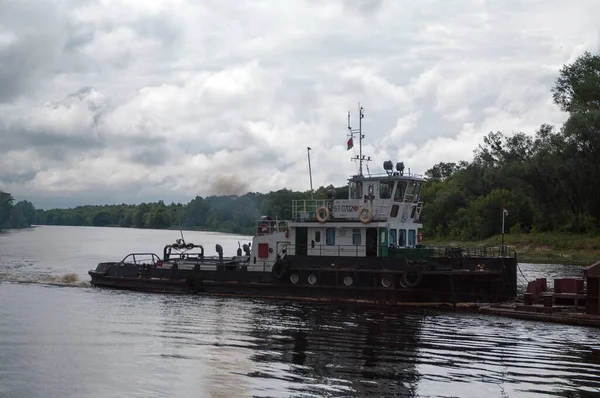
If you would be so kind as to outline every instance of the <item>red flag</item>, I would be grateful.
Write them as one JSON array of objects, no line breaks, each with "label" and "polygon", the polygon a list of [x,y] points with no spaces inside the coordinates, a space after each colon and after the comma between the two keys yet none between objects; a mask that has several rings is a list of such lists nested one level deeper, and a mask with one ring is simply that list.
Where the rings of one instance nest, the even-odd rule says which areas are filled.
[{"label": "red flag", "polygon": [[351,150],[349,149],[353,148],[353,141],[352,137],[348,140],[347,145],[347,150]]}]

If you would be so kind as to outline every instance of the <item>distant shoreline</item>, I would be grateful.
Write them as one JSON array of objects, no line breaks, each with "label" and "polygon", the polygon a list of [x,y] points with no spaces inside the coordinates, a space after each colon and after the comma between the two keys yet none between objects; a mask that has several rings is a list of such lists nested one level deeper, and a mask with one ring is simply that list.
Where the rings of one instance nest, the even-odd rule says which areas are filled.
[{"label": "distant shoreline", "polygon": [[[505,245],[509,251],[516,251],[519,263],[547,264],[569,264],[583,266],[588,266],[600,260],[600,239],[594,235],[584,234],[558,233],[509,234],[505,234]],[[427,246],[446,246],[472,248],[477,247],[501,247],[501,234],[488,239],[476,241],[463,241],[447,238],[437,238],[427,239],[426,235],[423,243]],[[242,233],[225,230],[217,230],[198,227],[184,227],[182,231],[190,231],[222,233],[252,237],[252,233]],[[178,231],[179,227],[157,228],[147,228],[125,227],[114,225],[107,225],[102,227],[147,230],[163,230]],[[82,226],[54,225],[36,224],[19,230],[41,226],[78,227]],[[6,232],[11,229],[5,229],[0,232]],[[97,226],[84,226],[93,228]]]},{"label": "distant shoreline", "polygon": [[[518,261],[522,263],[549,264],[568,264],[584,266],[588,266],[600,260],[600,239],[597,235],[553,232],[538,232],[529,234],[521,233],[505,234],[504,238],[505,244],[508,250],[517,252]],[[476,241],[464,241],[448,238],[436,238],[429,240],[425,237],[424,241],[425,245],[440,246],[449,246],[468,247],[501,246],[502,236],[497,235],[487,239]]]}]

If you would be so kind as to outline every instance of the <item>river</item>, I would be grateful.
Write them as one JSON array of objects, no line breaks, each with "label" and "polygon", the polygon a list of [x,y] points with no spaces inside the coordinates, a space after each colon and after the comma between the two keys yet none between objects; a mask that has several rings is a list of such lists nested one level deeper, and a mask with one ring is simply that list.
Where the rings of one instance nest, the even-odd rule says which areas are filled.
[{"label": "river", "polygon": [[[131,251],[161,252],[163,246],[179,237],[179,231],[44,226],[0,233],[0,397],[284,397],[359,396],[478,397],[598,396],[600,392],[600,329],[507,319],[486,315],[422,309],[391,309],[268,300],[138,293],[90,287],[87,271],[99,262],[119,259]],[[186,240],[212,248],[219,242],[228,256],[249,237],[215,233],[184,231]],[[520,282],[539,276],[581,276],[581,267],[521,264]]]}]

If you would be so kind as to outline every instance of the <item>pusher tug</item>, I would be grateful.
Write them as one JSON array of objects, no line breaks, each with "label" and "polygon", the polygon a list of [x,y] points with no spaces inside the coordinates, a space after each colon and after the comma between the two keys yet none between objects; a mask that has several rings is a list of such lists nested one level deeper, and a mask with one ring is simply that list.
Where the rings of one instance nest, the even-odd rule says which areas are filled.
[{"label": "pusher tug", "polygon": [[376,175],[363,175],[363,162],[371,160],[362,155],[362,128],[363,108],[359,107],[359,129],[349,129],[348,148],[352,147],[355,133],[359,136],[358,174],[348,178],[348,198],[335,200],[335,192],[329,192],[327,199],[296,200],[292,201],[292,214],[289,220],[274,220],[264,217],[257,221],[256,232],[251,243],[239,248],[235,256],[225,258],[221,246],[216,244],[216,256],[207,256],[202,245],[187,243],[182,239],[164,247],[162,256],[152,253],[131,253],[120,261],[100,263],[95,270],[89,271],[92,285],[146,291],[233,295],[275,298],[368,303],[392,305],[411,303],[444,303],[501,302],[515,299],[517,283],[517,260],[515,254],[507,254],[503,247],[470,249],[425,247],[422,242],[420,215],[424,204],[420,199],[421,187],[427,181],[420,175],[405,172],[403,163],[383,162],[384,173]]}]

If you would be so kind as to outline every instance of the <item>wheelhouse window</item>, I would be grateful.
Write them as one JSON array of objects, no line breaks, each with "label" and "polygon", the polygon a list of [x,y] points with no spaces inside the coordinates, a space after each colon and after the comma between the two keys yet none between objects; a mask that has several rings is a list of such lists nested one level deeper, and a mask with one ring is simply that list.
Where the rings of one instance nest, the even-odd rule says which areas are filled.
[{"label": "wheelhouse window", "polygon": [[399,202],[403,202],[407,183],[404,181],[399,181],[395,192],[394,195],[394,201]]},{"label": "wheelhouse window", "polygon": [[394,184],[394,182],[380,182],[379,191],[379,198],[382,199],[387,199],[391,198],[392,193]]},{"label": "wheelhouse window", "polygon": [[331,245],[335,245],[335,228],[327,228],[326,231],[326,245],[333,246]]},{"label": "wheelhouse window", "polygon": [[349,199],[361,199],[362,197],[362,183],[360,182],[350,182],[349,187]]},{"label": "wheelhouse window", "polygon": [[416,231],[412,229],[408,231],[408,245],[412,247],[416,245]]},{"label": "wheelhouse window", "polygon": [[406,246],[406,231],[407,230],[403,229],[398,230],[400,231],[399,242],[399,246]]},{"label": "wheelhouse window", "polygon": [[417,183],[414,182],[414,181],[410,181],[412,182],[409,182],[406,190],[406,195],[405,197],[406,201],[411,202],[414,200],[417,187]]},{"label": "wheelhouse window", "polygon": [[353,245],[357,246],[361,245],[361,229],[353,229],[353,233],[352,238]]},{"label": "wheelhouse window", "polygon": [[321,239],[321,231],[315,231],[315,242],[319,243]]},{"label": "wheelhouse window", "polygon": [[389,244],[395,246],[397,245],[397,230],[395,229],[390,229],[389,234]]},{"label": "wheelhouse window", "polygon": [[415,186],[415,194],[414,192],[413,202],[417,203],[419,201],[422,187],[422,184],[420,183],[416,183]]}]

